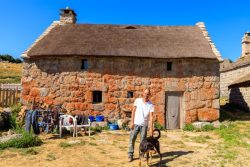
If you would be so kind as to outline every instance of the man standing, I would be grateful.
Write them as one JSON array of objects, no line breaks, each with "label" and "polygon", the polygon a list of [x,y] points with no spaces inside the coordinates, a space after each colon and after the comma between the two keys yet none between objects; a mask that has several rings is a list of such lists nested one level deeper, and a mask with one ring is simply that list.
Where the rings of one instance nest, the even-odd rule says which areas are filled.
[{"label": "man standing", "polygon": [[150,94],[150,90],[149,89],[145,89],[143,93],[143,98],[137,98],[134,103],[134,107],[132,111],[132,115],[130,129],[131,129],[129,145],[128,158],[129,162],[133,161],[134,146],[138,133],[140,133],[140,142],[146,138],[147,134],[148,125],[149,125],[150,133],[151,137],[153,134],[153,116],[154,108],[153,104],[149,101]]}]

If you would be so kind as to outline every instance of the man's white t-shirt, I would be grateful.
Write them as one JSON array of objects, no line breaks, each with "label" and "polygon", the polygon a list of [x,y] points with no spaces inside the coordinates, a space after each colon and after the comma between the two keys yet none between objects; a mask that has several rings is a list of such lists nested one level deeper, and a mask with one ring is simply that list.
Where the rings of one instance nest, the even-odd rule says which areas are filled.
[{"label": "man's white t-shirt", "polygon": [[135,116],[134,120],[134,124],[142,126],[148,126],[148,122],[149,114],[150,112],[154,112],[154,107],[152,103],[150,101],[146,102],[143,101],[143,98],[137,98],[134,103],[134,106],[136,106]]}]

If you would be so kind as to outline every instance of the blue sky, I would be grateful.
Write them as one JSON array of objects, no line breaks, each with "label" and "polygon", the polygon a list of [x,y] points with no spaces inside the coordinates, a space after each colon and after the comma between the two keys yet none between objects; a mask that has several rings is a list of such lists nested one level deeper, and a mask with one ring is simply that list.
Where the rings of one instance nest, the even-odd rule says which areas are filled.
[{"label": "blue sky", "polygon": [[113,0],[0,0],[0,54],[9,54],[15,57],[19,57],[24,50],[28,48],[43,31],[55,20],[59,20],[59,9],[64,8],[68,6],[77,12],[78,23],[113,24],[131,24],[154,25],[196,25],[194,24],[201,21],[205,22],[208,31],[218,49],[221,53],[223,58],[228,58],[235,61],[241,54],[241,39],[245,32],[250,30],[250,0],[208,0],[206,1],[196,0]]}]

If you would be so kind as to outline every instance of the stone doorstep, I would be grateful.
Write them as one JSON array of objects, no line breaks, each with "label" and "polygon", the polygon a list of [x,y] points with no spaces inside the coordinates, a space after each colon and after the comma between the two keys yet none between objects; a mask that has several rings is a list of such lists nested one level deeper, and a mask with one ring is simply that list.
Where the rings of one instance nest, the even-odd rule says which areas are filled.
[{"label": "stone doorstep", "polygon": [[195,128],[199,128],[199,129],[206,125],[210,125],[212,123],[208,122],[193,122],[192,124]]},{"label": "stone doorstep", "polygon": [[204,126],[208,125],[212,125],[216,128],[219,128],[221,124],[218,120],[217,121],[209,122],[194,122],[191,124],[195,127],[200,129]]}]

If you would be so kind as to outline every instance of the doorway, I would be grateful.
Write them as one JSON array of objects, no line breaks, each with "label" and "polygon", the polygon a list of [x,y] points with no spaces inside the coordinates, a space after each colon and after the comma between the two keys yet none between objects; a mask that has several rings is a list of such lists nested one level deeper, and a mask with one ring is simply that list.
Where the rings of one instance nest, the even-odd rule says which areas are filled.
[{"label": "doorway", "polygon": [[165,111],[165,125],[167,129],[178,129],[182,128],[182,116],[183,118],[182,102],[183,92],[169,91],[171,92],[166,92]]}]

